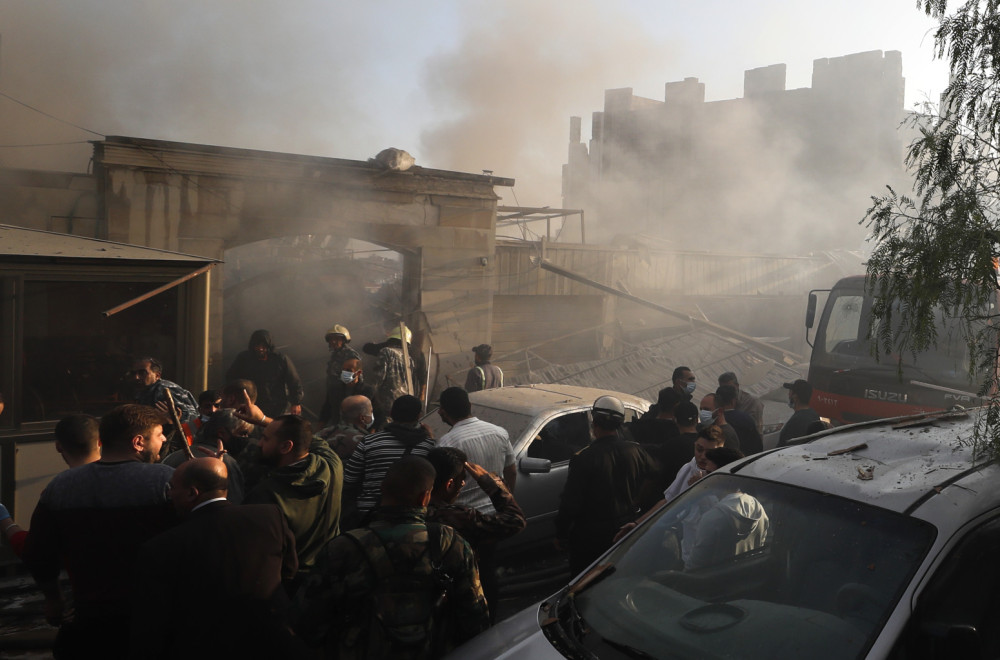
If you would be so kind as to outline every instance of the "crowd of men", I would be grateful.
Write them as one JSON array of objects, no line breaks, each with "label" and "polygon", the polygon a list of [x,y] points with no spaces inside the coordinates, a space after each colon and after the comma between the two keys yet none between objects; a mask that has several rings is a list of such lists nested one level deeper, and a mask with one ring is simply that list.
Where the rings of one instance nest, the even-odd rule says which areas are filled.
[{"label": "crowd of men", "polygon": [[[260,330],[234,364],[225,387],[194,397],[177,384],[163,379],[159,361],[142,357],[132,368],[136,402],[119,406],[98,420],[81,414],[67,417],[56,428],[57,446],[70,469],[56,476],[42,494],[28,530],[21,529],[0,504],[0,528],[44,592],[48,622],[60,627],[54,655],[60,658],[258,657],[437,658],[495,622],[498,593],[495,554],[496,544],[524,529],[526,520],[514,497],[516,474],[513,448],[507,430],[474,417],[467,389],[451,386],[440,393],[438,415],[451,429],[437,439],[423,422],[421,398],[395,388],[360,388],[360,361],[346,328],[334,325],[327,337],[331,352],[326,407],[326,426],[317,431],[300,415],[301,391],[292,363],[275,351],[269,334]],[[558,546],[568,548],[572,571],[582,571],[641,515],[670,500],[713,469],[761,448],[761,402],[741,390],[735,374],[723,374],[716,392],[693,405],[694,373],[680,366],[648,414],[626,426],[624,405],[614,396],[602,396],[593,404],[590,443],[572,457],[557,521]],[[472,389],[502,385],[502,372],[489,364],[490,347],[478,345],[468,383]],[[408,336],[402,332],[371,349],[392,369]],[[786,384],[795,413],[808,408],[808,382]],[[67,601],[58,581],[65,569],[72,598]],[[262,387],[255,376],[262,374],[274,385]]]}]

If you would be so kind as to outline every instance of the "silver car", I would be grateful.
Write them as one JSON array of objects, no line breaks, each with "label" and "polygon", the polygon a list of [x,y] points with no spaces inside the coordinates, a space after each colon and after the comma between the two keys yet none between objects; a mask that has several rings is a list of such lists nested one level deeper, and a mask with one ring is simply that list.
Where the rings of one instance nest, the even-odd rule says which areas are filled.
[{"label": "silver car", "polygon": [[[555,536],[554,522],[568,470],[569,459],[590,441],[590,409],[596,399],[608,394],[621,398],[626,410],[626,423],[647,411],[651,403],[636,396],[604,390],[566,385],[537,385],[507,387],[469,393],[473,416],[507,429],[515,453],[518,470],[515,497],[529,521],[525,530],[503,543],[501,553],[512,553],[552,542]],[[431,427],[437,439],[450,429],[434,410],[422,420]]]},{"label": "silver car", "polygon": [[715,471],[655,513],[556,595],[502,623],[458,649],[454,658],[810,658],[992,658],[1000,656],[1000,467],[991,457],[974,454],[969,444],[977,412],[933,415],[860,424],[816,434],[804,443],[756,455]]}]

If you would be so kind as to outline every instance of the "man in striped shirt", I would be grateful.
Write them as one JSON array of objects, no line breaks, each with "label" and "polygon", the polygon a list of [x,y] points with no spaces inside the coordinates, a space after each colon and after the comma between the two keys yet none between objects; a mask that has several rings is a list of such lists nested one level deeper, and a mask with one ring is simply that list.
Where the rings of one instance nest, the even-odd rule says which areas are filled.
[{"label": "man in striped shirt", "polygon": [[[460,387],[449,387],[440,394],[439,416],[453,428],[439,439],[438,445],[444,447],[454,447],[463,451],[470,462],[481,466],[489,472],[501,475],[508,489],[513,493],[516,479],[516,468],[514,454],[508,433],[505,429],[472,416],[468,393]],[[482,513],[493,514],[495,510],[487,493],[474,481],[469,480],[456,500],[457,504],[476,509]]]},{"label": "man in striped shirt", "polygon": [[349,458],[344,469],[344,499],[355,501],[358,518],[362,519],[379,505],[381,484],[390,466],[405,456],[409,455],[425,457],[436,444],[427,429],[419,423],[422,406],[419,399],[411,395],[402,395],[393,402],[391,409],[392,422],[382,431],[364,437]]}]

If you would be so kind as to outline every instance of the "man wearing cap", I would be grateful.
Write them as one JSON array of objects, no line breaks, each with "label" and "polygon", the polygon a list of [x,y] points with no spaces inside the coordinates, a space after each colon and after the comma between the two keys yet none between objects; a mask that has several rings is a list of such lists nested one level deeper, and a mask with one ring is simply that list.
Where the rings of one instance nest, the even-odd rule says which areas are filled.
[{"label": "man wearing cap", "polygon": [[799,379],[791,383],[784,383],[783,387],[789,390],[789,406],[795,411],[782,428],[777,446],[781,447],[798,438],[808,435],[807,430],[812,423],[820,420],[818,413],[809,407],[813,387],[805,380]]},{"label": "man wearing cap", "polygon": [[624,524],[634,518],[637,512],[641,484],[646,473],[655,468],[647,453],[636,443],[623,438],[621,428],[624,422],[625,410],[621,401],[614,396],[602,396],[593,403],[591,428],[594,440],[570,460],[568,474],[555,524],[559,546],[569,545],[571,572],[578,574],[611,545],[616,532]]},{"label": "man wearing cap", "polygon": [[327,330],[325,340],[329,347],[330,353],[326,373],[326,398],[320,414],[320,420],[324,426],[336,424],[340,420],[332,420],[333,417],[339,416],[339,404],[343,397],[338,395],[341,390],[343,366],[348,359],[360,359],[359,353],[349,346],[351,339],[349,330],[344,325],[336,324]]},{"label": "man wearing cap", "polygon": [[464,389],[469,393],[483,390],[503,387],[503,372],[498,366],[491,364],[492,352],[492,347],[486,344],[481,344],[473,348],[475,365],[468,373]]}]

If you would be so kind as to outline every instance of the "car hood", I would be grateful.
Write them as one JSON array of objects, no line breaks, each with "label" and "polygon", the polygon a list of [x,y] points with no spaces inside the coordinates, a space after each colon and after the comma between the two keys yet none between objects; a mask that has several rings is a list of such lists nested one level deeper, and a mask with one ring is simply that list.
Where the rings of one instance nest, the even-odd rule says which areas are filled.
[{"label": "car hood", "polygon": [[527,660],[557,660],[565,658],[547,641],[538,624],[538,616],[539,604],[536,604],[499,623],[458,648],[446,658],[468,660],[487,660],[495,658],[523,658]]}]

